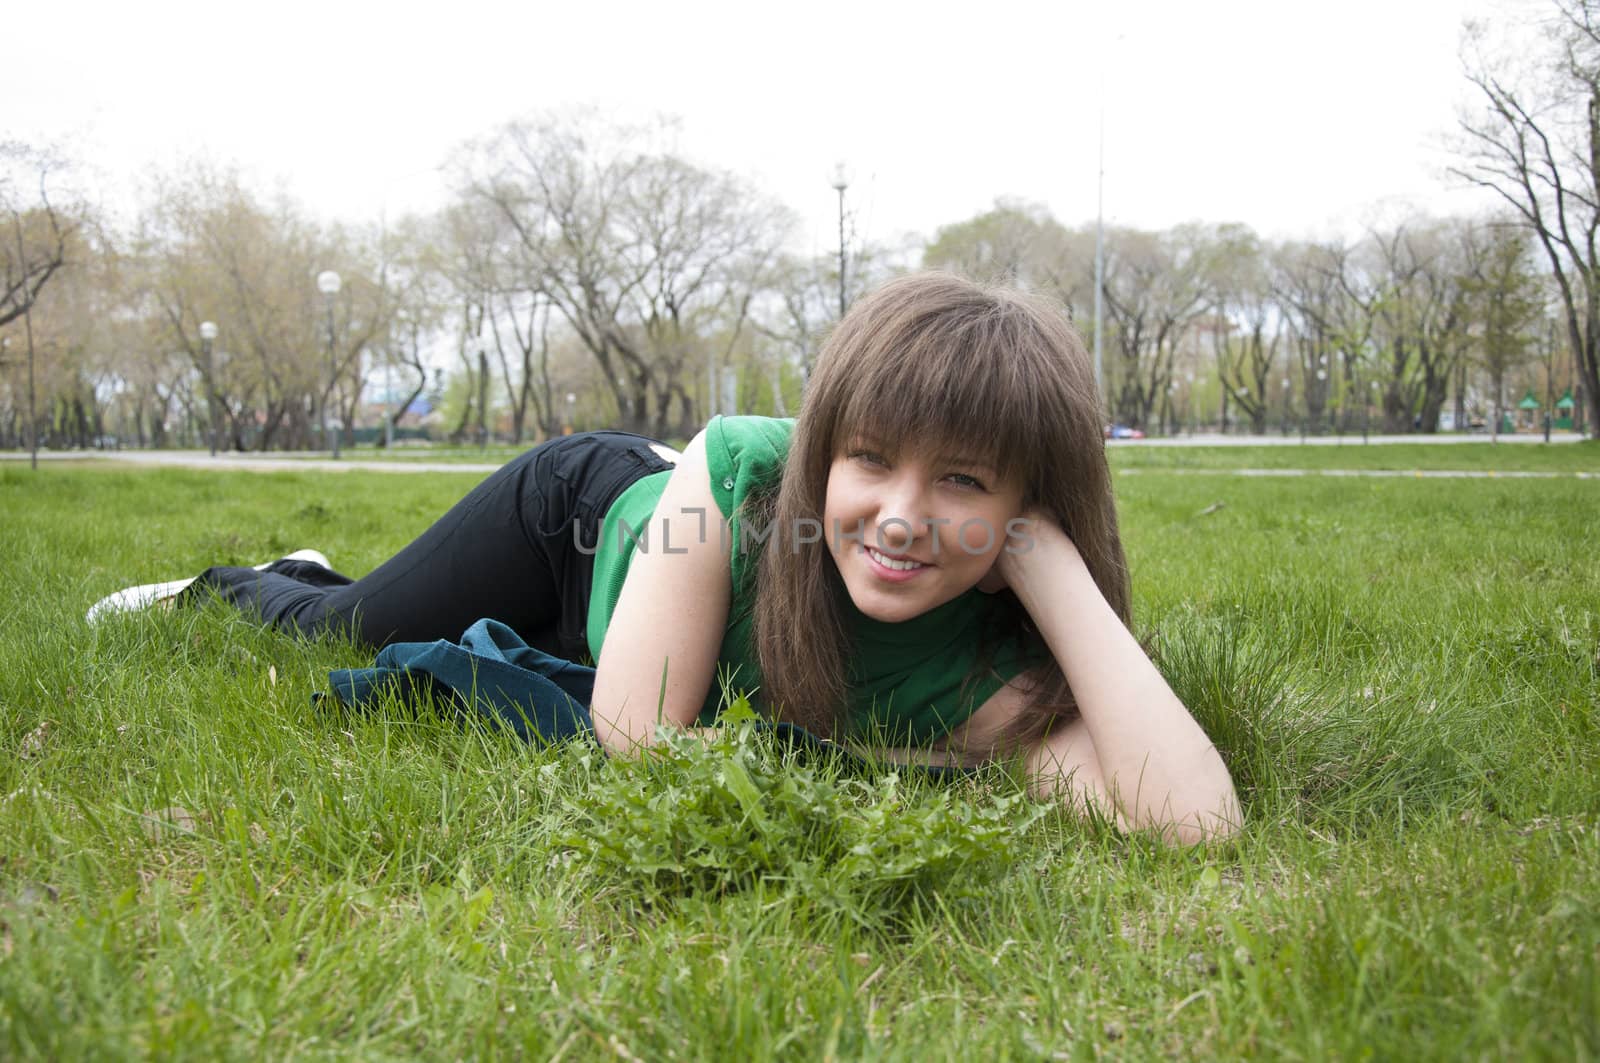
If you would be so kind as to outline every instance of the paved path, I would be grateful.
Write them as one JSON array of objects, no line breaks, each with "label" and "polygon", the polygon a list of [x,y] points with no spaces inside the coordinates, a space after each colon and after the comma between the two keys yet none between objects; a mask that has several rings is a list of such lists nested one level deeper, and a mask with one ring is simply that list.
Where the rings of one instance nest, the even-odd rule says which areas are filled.
[{"label": "paved path", "polygon": [[[104,450],[92,450],[39,453],[40,461],[116,463],[152,467],[174,467],[223,471],[273,472],[300,471],[372,471],[405,473],[452,472],[486,474],[497,470],[502,462],[439,462],[398,460],[342,459],[261,455],[219,454],[214,456],[205,451],[145,450]],[[28,453],[0,452],[0,460],[28,461]]]}]

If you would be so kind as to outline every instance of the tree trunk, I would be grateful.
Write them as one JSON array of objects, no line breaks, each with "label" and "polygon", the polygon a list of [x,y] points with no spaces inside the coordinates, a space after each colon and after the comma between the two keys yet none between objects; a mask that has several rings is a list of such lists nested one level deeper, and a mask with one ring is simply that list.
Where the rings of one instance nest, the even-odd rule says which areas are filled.
[{"label": "tree trunk", "polygon": [[474,390],[472,386],[470,362],[463,356],[463,361],[467,364],[468,376],[468,386],[465,390],[466,396],[460,420],[451,432],[448,437],[452,444],[459,445],[465,441],[469,425],[473,416],[474,396]]},{"label": "tree trunk", "polygon": [[1450,374],[1445,374],[1438,378],[1437,387],[1426,392],[1423,405],[1421,431],[1426,434],[1434,435],[1438,433],[1442,412],[1449,399]]},{"label": "tree trunk", "polygon": [[418,383],[405,401],[394,409],[385,412],[391,429],[397,428],[399,421],[423,393],[426,388],[426,370],[418,367],[419,375]]},{"label": "tree trunk", "polygon": [[478,353],[478,442],[481,448],[489,445],[489,431],[487,417],[487,405],[489,376],[487,354],[481,348]]},{"label": "tree trunk", "polygon": [[1502,423],[1502,400],[1503,380],[1501,374],[1495,374],[1492,381],[1493,390],[1492,401],[1491,434],[1491,442],[1497,443]]},{"label": "tree trunk", "polygon": [[1467,420],[1465,392],[1467,375],[1466,361],[1464,357],[1457,365],[1455,374],[1456,380],[1454,402],[1454,431],[1465,431],[1467,427]]},{"label": "tree trunk", "polygon": [[[1580,386],[1584,393],[1582,407],[1586,413],[1586,433],[1592,436],[1600,431],[1600,366],[1597,366],[1596,352],[1592,345],[1585,351],[1579,367]],[[1591,319],[1590,335],[1594,337],[1596,328],[1600,328],[1600,320]]]},{"label": "tree trunk", "polygon": [[343,442],[346,447],[353,447],[355,443],[354,431],[361,390],[361,382],[358,380],[342,413],[340,431]]}]

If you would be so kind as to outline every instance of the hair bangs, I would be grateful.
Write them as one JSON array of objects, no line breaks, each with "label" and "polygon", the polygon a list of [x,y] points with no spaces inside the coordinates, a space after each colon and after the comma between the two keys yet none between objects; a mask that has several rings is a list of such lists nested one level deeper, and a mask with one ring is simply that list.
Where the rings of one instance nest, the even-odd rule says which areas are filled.
[{"label": "hair bangs", "polygon": [[992,306],[979,308],[958,307],[938,317],[923,320],[882,345],[872,358],[859,359],[832,424],[831,453],[836,456],[857,441],[868,441],[892,453],[913,452],[941,458],[957,458],[992,468],[1000,478],[1035,483],[1040,445],[1055,443],[1062,417],[1051,417],[1037,375],[1039,337],[1018,328],[1014,316]]}]

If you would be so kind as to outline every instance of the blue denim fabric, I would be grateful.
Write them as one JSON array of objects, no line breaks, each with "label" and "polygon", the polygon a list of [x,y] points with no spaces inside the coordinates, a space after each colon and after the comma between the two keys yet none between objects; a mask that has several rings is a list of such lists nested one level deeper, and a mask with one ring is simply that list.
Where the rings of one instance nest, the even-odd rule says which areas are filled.
[{"label": "blue denim fabric", "polygon": [[447,641],[393,643],[380,650],[373,668],[336,670],[328,673],[334,696],[342,703],[360,708],[369,705],[381,690],[389,689],[404,699],[426,692],[442,700],[451,699],[530,742],[553,743],[580,736],[594,737],[588,705],[593,695],[594,670],[550,655],[526,644],[509,626],[494,620],[481,619],[469,627],[458,643]]},{"label": "blue denim fabric", "polygon": [[[367,707],[386,688],[403,699],[426,693],[442,701],[451,701],[532,743],[549,744],[576,738],[595,739],[588,703],[592,701],[595,670],[554,656],[530,646],[508,626],[492,619],[479,619],[456,641],[393,643],[380,651],[373,668],[336,670],[329,673],[333,696],[346,706]],[[784,746],[841,756],[851,767],[866,767],[865,761],[795,725],[780,723],[765,725]],[[960,768],[913,767],[935,778],[952,778],[966,773]]]}]

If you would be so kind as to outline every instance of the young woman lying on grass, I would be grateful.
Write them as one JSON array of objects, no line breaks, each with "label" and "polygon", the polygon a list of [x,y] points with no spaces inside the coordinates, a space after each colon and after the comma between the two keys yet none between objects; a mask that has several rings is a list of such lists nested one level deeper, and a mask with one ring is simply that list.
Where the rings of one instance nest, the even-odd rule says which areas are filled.
[{"label": "young woman lying on grass", "polygon": [[662,724],[685,728],[713,721],[723,683],[751,692],[766,714],[822,735],[913,744],[936,763],[967,765],[1021,753],[1035,791],[1183,843],[1229,834],[1241,819],[1229,774],[1213,746],[1128,631],[1129,595],[1092,373],[1082,345],[1057,307],[936,273],[896,279],[857,304],[825,343],[797,420],[719,416],[679,454],[647,439],[613,431],[556,438],[508,463],[391,560],[354,582],[309,559],[252,568],[211,568],[195,580],[123,591],[96,610],[211,590],[268,623],[310,634],[334,628],[373,644],[455,638],[478,617],[494,617],[557,656],[597,660],[592,716],[598,741],[617,754],[651,743]]}]

